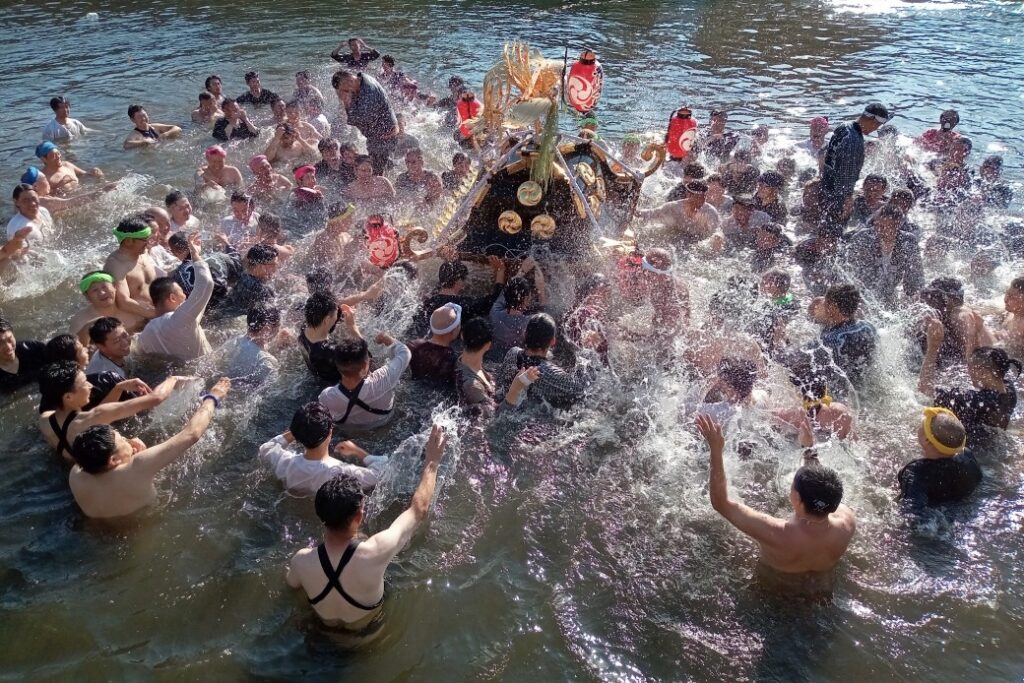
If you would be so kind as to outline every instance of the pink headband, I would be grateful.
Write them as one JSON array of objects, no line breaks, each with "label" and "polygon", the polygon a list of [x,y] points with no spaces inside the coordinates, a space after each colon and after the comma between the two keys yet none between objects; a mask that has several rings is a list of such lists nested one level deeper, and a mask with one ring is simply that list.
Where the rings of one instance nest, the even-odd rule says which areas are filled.
[{"label": "pink headband", "polygon": [[263,162],[268,160],[265,155],[257,155],[252,158],[249,163],[250,170],[256,171],[260,167],[261,167]]}]

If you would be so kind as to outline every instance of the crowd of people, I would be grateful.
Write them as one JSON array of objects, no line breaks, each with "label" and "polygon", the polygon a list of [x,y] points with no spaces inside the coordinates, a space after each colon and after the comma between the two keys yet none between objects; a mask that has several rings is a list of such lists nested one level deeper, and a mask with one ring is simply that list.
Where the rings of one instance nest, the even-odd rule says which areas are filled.
[{"label": "crowd of people", "polygon": [[[276,382],[282,350],[297,346],[319,393],[297,407],[289,426],[259,448],[259,461],[293,494],[310,497],[325,528],[322,544],[296,552],[286,574],[325,622],[358,630],[376,619],[383,601],[385,570],[428,514],[447,437],[438,425],[429,426],[421,477],[409,508],[382,532],[362,537],[365,498],[391,467],[388,454],[370,454],[351,439],[393,428],[398,386],[412,382],[426,401],[457,403],[478,424],[530,406],[557,414],[591,401],[592,387],[613,372],[620,348],[640,344],[654,366],[679,369],[703,388],[678,417],[682,429],[693,425],[710,449],[710,496],[713,509],[760,545],[763,563],[785,573],[828,572],[839,562],[855,534],[855,511],[844,505],[841,475],[821,461],[818,443],[856,438],[860,406],[870,405],[880,363],[876,319],[893,314],[910,315],[921,409],[917,454],[903,456],[896,494],[912,513],[969,499],[984,475],[980,451],[1011,424],[1024,341],[1024,276],[1009,284],[1003,312],[979,309],[965,292],[989,287],[995,266],[1024,249],[1021,224],[996,224],[1014,198],[997,155],[972,166],[972,146],[955,111],[942,112],[937,126],[905,143],[886,106],[871,102],[851,120],[832,126],[823,115],[810,119],[807,139],[779,145],[763,125],[748,131],[730,129],[726,110],[714,110],[684,158],[669,161],[664,171],[674,184],[664,199],[638,211],[624,246],[581,265],[525,254],[489,254],[484,269],[460,259],[457,244],[437,244],[431,253],[403,259],[386,212],[395,202],[426,208],[457,194],[484,163],[478,143],[462,114],[476,98],[461,77],[451,77],[445,98],[427,92],[390,57],[353,37],[329,55],[342,66],[328,79],[335,96],[328,102],[308,70],[299,71],[288,99],[264,87],[259,72],[248,71],[239,97],[227,97],[220,75],[206,77],[190,122],[211,137],[191,188],[173,189],[162,204],[117,219],[106,260],[76,280],[84,301],[65,332],[47,341],[19,339],[20,321],[0,317],[0,392],[38,389],[40,435],[70,467],[69,489],[86,517],[115,518],[135,513],[157,500],[156,476],[202,438],[220,404]],[[54,248],[61,215],[114,188],[100,168],[84,169],[67,160],[64,149],[94,131],[71,116],[71,97],[58,95],[34,152],[40,164],[27,169],[13,189],[14,211],[0,256],[7,277],[16,277],[35,252]],[[731,496],[726,476],[726,435],[749,414],[765,415],[803,451],[790,491],[791,515],[776,518]],[[122,432],[125,419],[153,408],[197,378],[178,374],[198,361],[219,369],[183,430],[154,446]],[[402,122],[435,110],[452,142],[451,168],[437,174]],[[695,314],[683,270],[692,259],[721,264],[732,276],[710,299],[706,316]],[[153,122],[143,105],[132,103],[124,151],[156,148],[183,133],[180,126]],[[406,328],[364,336],[357,322],[399,305],[395,285],[423,294]],[[191,203],[204,193],[220,193],[230,210],[219,222],[201,221]],[[631,133],[612,149],[625,162],[638,165],[641,144],[661,141],[658,133]],[[971,260],[970,284],[935,268],[947,256]],[[168,371],[160,382],[143,382],[136,370],[157,357]],[[768,392],[767,374],[780,367],[791,380],[793,393]],[[620,320],[619,313],[649,310],[648,334]],[[211,343],[207,330],[227,330],[240,319],[246,330],[223,343]],[[581,136],[598,139],[599,111],[578,121]],[[820,327],[817,339],[798,341],[795,328]],[[438,264],[436,283],[420,276],[427,261]],[[560,302],[553,291],[575,292]]]}]

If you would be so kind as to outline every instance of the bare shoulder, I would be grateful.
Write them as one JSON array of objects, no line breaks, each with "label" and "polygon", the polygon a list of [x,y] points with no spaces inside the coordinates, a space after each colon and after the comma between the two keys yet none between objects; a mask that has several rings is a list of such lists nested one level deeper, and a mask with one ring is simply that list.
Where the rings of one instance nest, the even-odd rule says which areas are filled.
[{"label": "bare shoulder", "polygon": [[104,270],[117,280],[121,279],[130,271],[134,264],[128,263],[121,254],[116,251],[109,255],[104,263]]}]

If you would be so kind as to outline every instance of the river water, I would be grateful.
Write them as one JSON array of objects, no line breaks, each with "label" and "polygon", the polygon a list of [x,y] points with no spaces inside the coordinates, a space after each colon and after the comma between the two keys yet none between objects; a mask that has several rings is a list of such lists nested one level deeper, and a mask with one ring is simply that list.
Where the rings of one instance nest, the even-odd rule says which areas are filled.
[{"label": "river water", "polygon": [[[707,503],[705,454],[678,419],[678,405],[692,388],[671,370],[651,369],[624,351],[615,359],[619,380],[604,379],[605,404],[560,424],[530,413],[481,433],[460,423],[431,522],[391,570],[385,627],[379,640],[358,650],[315,627],[304,604],[282,581],[288,556],[320,532],[309,502],[288,497],[255,460],[257,444],[286,428],[293,406],[316,395],[295,353],[285,354],[283,378],[263,396],[233,395],[207,439],[160,480],[161,505],[121,528],[98,527],[82,520],[67,489],[66,474],[37,436],[29,393],[2,407],[0,444],[0,678],[7,680],[576,680],[1012,680],[1024,672],[1024,479],[1017,441],[986,461],[986,480],[971,505],[909,530],[893,502],[895,472],[913,453],[917,411],[900,318],[880,321],[887,374],[861,398],[861,442],[825,453],[842,475],[860,526],[830,598],[797,597],[760,576],[751,545],[718,518]],[[70,94],[75,117],[100,130],[69,150],[79,166],[99,166],[123,183],[115,193],[62,219],[61,253],[0,295],[3,310],[26,340],[59,333],[80,301],[73,284],[110,250],[108,227],[126,212],[162,198],[169,186],[187,187],[209,137],[191,129],[162,154],[121,152],[128,103],[143,102],[155,122],[183,123],[207,74],[220,73],[230,95],[242,92],[242,73],[258,68],[265,87],[286,94],[296,68],[311,68],[328,96],[329,50],[353,32],[399,59],[401,68],[439,87],[455,72],[477,85],[505,39],[523,37],[552,57],[585,44],[596,47],[607,70],[601,129],[609,139],[629,130],[659,130],[671,109],[686,101],[704,121],[711,106],[728,108],[737,127],[768,122],[776,136],[802,136],[807,118],[824,113],[837,122],[877,98],[898,111],[897,126],[912,134],[934,125],[939,110],[956,106],[976,152],[1001,151],[1020,195],[1024,101],[1020,52],[1024,15],[1019,2],[960,3],[839,0],[832,2],[351,2],[332,10],[309,0],[278,3],[256,0],[244,3],[58,2],[6,4],[0,22],[3,124],[0,128],[0,170],[9,189],[30,161],[53,94]],[[415,481],[415,461],[432,403],[405,390],[399,422],[369,446],[395,452],[394,472],[372,500],[371,532],[396,514]],[[733,487],[762,510],[784,513],[797,451],[753,431],[758,457],[729,465]],[[154,440],[177,426],[187,396],[164,404],[137,432]],[[686,262],[698,319],[722,274]],[[412,123],[434,166],[452,151],[425,121]],[[202,216],[216,219],[224,207],[198,207]],[[398,311],[368,329],[397,325]],[[1014,271],[1005,265],[996,275],[1005,283]],[[451,413],[434,416],[455,428]]]}]

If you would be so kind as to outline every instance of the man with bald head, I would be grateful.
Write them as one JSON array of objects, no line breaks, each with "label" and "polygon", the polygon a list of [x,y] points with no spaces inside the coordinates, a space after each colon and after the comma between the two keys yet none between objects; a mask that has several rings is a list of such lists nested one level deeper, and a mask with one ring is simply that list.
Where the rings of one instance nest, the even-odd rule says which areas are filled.
[{"label": "man with bald head", "polygon": [[413,340],[408,345],[411,351],[410,367],[413,379],[427,381],[446,388],[455,389],[455,374],[459,359],[459,355],[451,346],[460,339],[462,320],[462,307],[455,303],[447,303],[433,311],[430,317],[430,337]]}]

